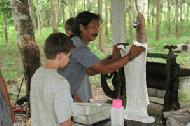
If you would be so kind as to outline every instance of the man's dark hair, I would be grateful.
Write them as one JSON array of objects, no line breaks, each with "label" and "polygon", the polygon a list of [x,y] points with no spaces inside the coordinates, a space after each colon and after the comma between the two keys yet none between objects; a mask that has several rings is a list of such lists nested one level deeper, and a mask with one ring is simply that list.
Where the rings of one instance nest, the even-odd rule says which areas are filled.
[{"label": "man's dark hair", "polygon": [[80,36],[81,31],[80,30],[80,24],[81,24],[86,27],[92,20],[95,20],[100,21],[101,20],[100,16],[94,13],[92,13],[88,11],[84,11],[84,12],[79,13],[76,17],[73,24],[72,29],[72,33],[73,31],[74,35]]},{"label": "man's dark hair", "polygon": [[66,53],[66,54],[70,52],[74,47],[72,40],[67,37],[64,33],[53,33],[51,34],[47,37],[47,38],[45,42],[44,49],[45,57],[48,59],[54,59],[58,53],[62,52]]},{"label": "man's dark hair", "polygon": [[72,28],[74,21],[75,18],[74,17],[70,17],[70,18],[66,20],[64,27],[66,31],[72,31]]}]

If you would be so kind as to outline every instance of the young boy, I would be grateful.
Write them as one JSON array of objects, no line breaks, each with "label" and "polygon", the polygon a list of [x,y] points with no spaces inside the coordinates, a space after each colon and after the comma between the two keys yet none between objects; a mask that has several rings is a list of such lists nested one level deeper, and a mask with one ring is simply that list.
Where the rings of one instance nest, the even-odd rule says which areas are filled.
[{"label": "young boy", "polygon": [[72,124],[71,120],[72,110],[73,101],[70,92],[70,86],[68,82],[64,77],[57,73],[57,70],[61,68],[64,69],[65,66],[69,63],[70,59],[69,59],[71,52],[72,48],[74,47],[72,41],[63,33],[51,33],[45,42],[44,49],[45,56],[47,59],[46,63],[38,69],[36,71],[32,78],[31,83],[31,92],[30,96],[31,104],[31,112],[32,126],[71,126]]},{"label": "young boy", "polygon": [[73,33],[72,32],[72,26],[74,22],[74,17],[69,17],[71,18],[67,19],[64,25],[64,28],[66,33],[68,37],[72,37]]}]

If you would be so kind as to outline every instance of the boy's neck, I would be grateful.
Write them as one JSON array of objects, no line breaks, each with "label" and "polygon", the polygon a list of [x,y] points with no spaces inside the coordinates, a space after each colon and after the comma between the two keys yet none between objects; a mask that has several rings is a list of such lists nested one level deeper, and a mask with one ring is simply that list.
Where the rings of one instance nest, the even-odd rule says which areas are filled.
[{"label": "boy's neck", "polygon": [[59,68],[59,67],[55,62],[51,60],[47,60],[46,64],[43,65],[43,67],[49,69],[53,69],[58,70]]}]

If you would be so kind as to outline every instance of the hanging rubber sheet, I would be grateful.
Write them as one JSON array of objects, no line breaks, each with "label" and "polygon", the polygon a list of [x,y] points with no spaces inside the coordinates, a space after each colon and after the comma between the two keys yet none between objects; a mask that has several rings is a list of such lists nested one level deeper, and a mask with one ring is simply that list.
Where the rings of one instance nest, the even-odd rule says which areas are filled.
[{"label": "hanging rubber sheet", "polygon": [[[126,91],[127,101],[125,111],[125,115],[124,115],[126,120],[130,120],[139,121],[145,123],[151,123],[155,121],[154,117],[149,116],[147,112],[147,107],[149,103],[148,95],[147,91],[146,78],[146,63],[147,47],[147,43],[143,44],[136,41],[134,41],[134,45],[141,46],[145,47],[145,51],[143,52],[137,57],[132,61],[131,61],[124,67],[125,71],[126,85]],[[124,49],[124,47],[121,51],[122,56],[126,55],[128,53],[128,49]]]}]

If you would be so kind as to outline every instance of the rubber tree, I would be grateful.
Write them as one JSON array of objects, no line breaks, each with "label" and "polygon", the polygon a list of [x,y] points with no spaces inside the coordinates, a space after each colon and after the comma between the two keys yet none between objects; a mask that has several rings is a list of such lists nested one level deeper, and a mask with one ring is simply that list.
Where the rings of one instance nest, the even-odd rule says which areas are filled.
[{"label": "rubber tree", "polygon": [[35,36],[34,34],[32,22],[29,10],[28,0],[11,0],[11,4],[12,8],[14,22],[17,34],[17,41],[18,47],[20,51],[23,65],[24,71],[24,77],[26,84],[26,96],[29,96],[30,92],[31,77],[39,66],[40,66],[40,52],[35,40]]}]

